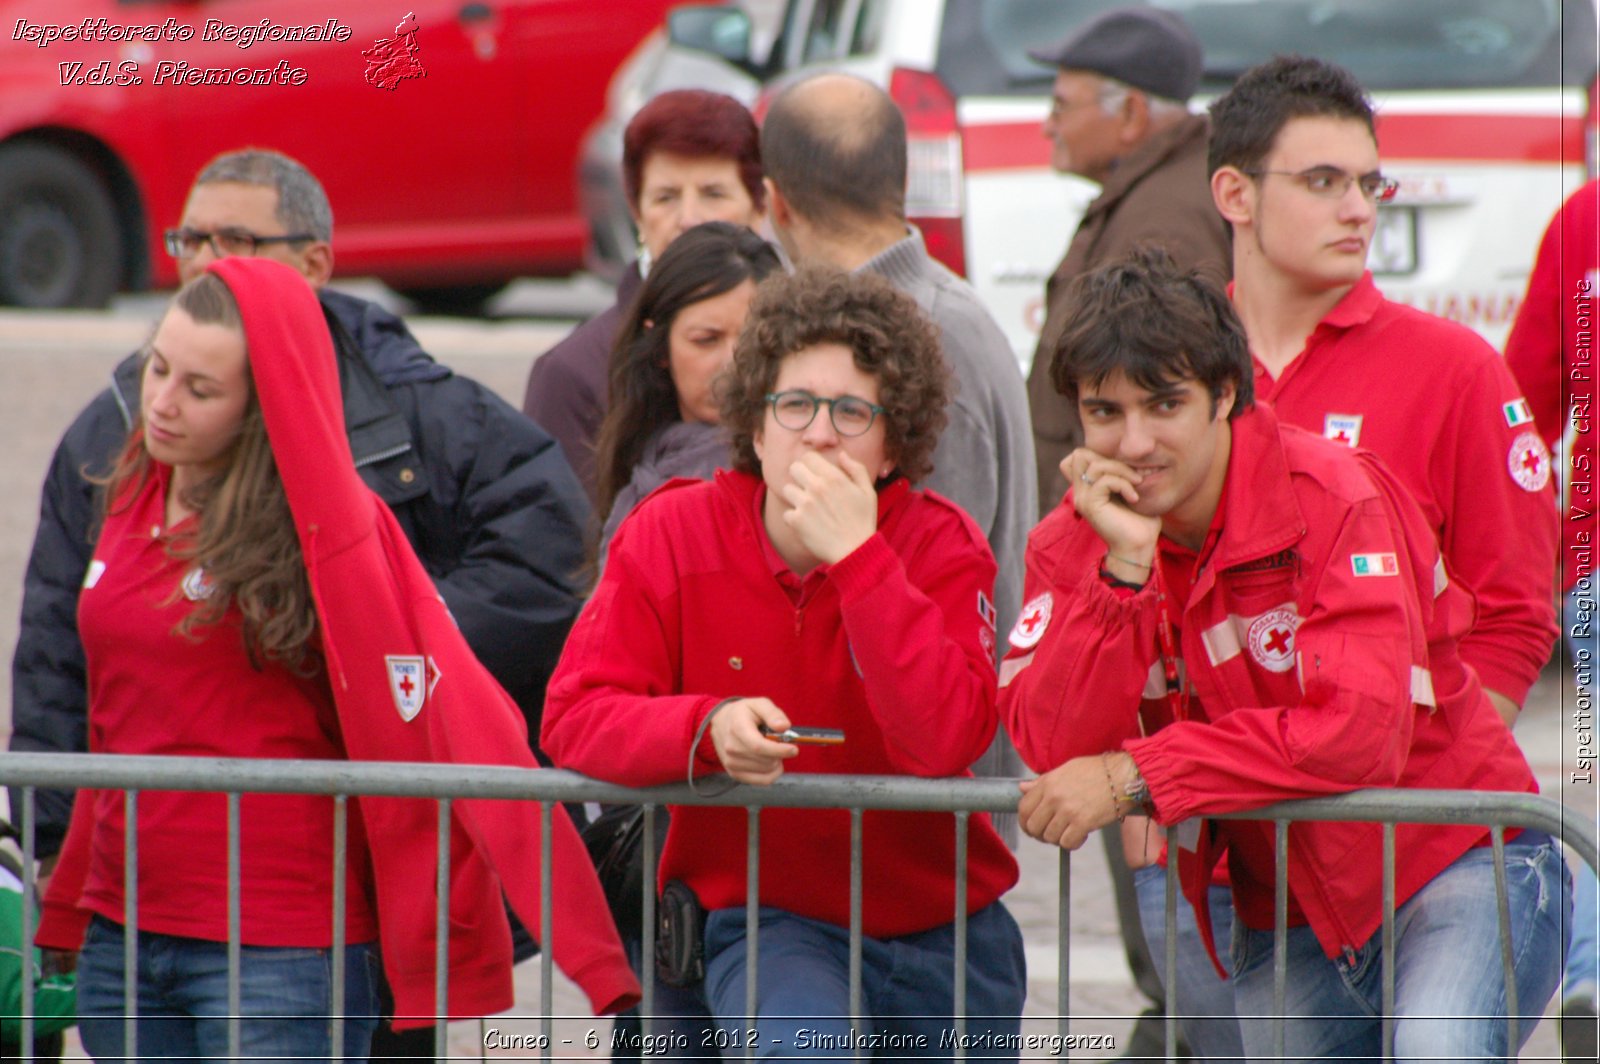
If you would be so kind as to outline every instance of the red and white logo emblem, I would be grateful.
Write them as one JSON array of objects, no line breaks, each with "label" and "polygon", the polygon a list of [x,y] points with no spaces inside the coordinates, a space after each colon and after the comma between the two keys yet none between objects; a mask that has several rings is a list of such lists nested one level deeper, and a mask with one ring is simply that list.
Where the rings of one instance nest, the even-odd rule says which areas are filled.
[{"label": "red and white logo emblem", "polygon": [[1363,419],[1363,415],[1330,413],[1325,416],[1324,434],[1327,439],[1353,447],[1358,446]]},{"label": "red and white logo emblem", "polygon": [[1291,609],[1279,608],[1258,616],[1248,628],[1247,641],[1251,656],[1259,664],[1270,671],[1280,673],[1289,671],[1294,666],[1294,637],[1300,619]]},{"label": "red and white logo emblem", "polygon": [[1023,608],[1013,629],[1008,637],[1010,645],[1016,649],[1026,649],[1035,646],[1042,637],[1050,621],[1053,607],[1053,597],[1051,592],[1046,591],[1028,602]]},{"label": "red and white logo emblem", "polygon": [[181,587],[184,594],[190,601],[201,601],[209,597],[214,589],[214,585],[204,570],[198,566],[188,572],[182,580]]},{"label": "red and white logo emblem", "polygon": [[1549,452],[1539,434],[1532,432],[1525,432],[1518,435],[1511,445],[1507,460],[1509,473],[1518,486],[1529,492],[1541,491],[1549,484],[1551,473],[1551,461]]},{"label": "red and white logo emblem", "polygon": [[391,692],[397,709],[403,719],[408,722],[415,718],[422,708],[429,689],[425,679],[425,659],[421,656],[386,655],[385,660]]}]

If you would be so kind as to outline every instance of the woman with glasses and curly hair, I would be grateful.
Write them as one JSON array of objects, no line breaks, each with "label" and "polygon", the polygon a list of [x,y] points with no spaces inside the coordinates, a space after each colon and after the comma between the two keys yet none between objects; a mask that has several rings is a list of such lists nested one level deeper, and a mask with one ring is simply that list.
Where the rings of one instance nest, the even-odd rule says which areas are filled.
[{"label": "woman with glasses and curly hair", "polygon": [[[266,259],[226,258],[180,289],[147,348],[137,422],[105,487],[106,510],[78,609],[87,666],[91,752],[210,757],[495,762],[534,767],[517,707],[472,655],[386,505],[360,481],[346,440],[334,352],[315,293],[293,268]],[[370,798],[350,802],[341,934],[335,877],[336,801],[325,795],[243,794],[237,803],[239,1052],[253,1058],[365,1058],[378,1012],[375,947],[379,939],[398,1014],[424,1026],[436,1012],[482,1016],[512,1005],[511,947],[501,890],[528,927],[538,927],[539,813],[529,804],[461,807],[452,828],[449,1002],[438,1010],[433,993],[437,812],[431,801]],[[230,1050],[230,808],[224,794],[142,790],[134,805],[117,792],[80,789],[37,941],[77,962],[81,1040],[97,1059],[223,1058]],[[629,1004],[638,994],[575,830],[555,809],[556,887],[565,937],[555,951],[602,1012]],[[137,898],[124,895],[127,819],[136,816]],[[137,1053],[124,1043],[125,1017],[137,1003]],[[329,1017],[344,1014],[343,1041],[335,1046]],[[344,967],[343,1002],[333,999],[335,965]],[[124,981],[126,949],[136,962],[134,981]]]},{"label": "woman with glasses and curly hair", "polygon": [[[877,277],[806,267],[762,284],[737,349],[720,409],[733,441],[734,467],[709,483],[677,482],[657,492],[618,530],[598,589],[576,623],[549,691],[542,740],[560,765],[615,782],[642,787],[723,773],[739,782],[764,786],[788,772],[963,776],[995,732],[993,563],[982,533],[957,506],[911,486],[930,469],[950,387],[936,332],[911,299]],[[760,837],[759,1016],[745,1014],[746,829],[743,809],[694,806],[674,808],[658,878],[683,883],[705,909],[703,992],[725,1046],[838,1056],[851,1042],[849,962],[851,821],[845,810],[765,809]],[[950,814],[884,811],[863,816],[862,985],[870,1032],[901,1051],[947,1057],[953,1002],[956,825]],[[1016,881],[1016,864],[985,815],[975,815],[967,848],[967,1027],[1011,1052],[1026,987],[1020,933],[998,898]],[[787,740],[793,727],[836,729],[843,741],[804,749]]]}]

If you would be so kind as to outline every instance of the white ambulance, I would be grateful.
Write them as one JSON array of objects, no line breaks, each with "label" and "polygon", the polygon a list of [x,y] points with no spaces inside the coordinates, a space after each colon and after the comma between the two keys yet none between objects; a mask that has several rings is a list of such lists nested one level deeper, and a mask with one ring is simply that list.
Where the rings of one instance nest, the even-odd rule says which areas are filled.
[{"label": "white ambulance", "polygon": [[[1375,98],[1383,170],[1401,181],[1400,193],[1382,209],[1370,263],[1380,287],[1391,297],[1470,325],[1499,349],[1518,306],[1543,227],[1592,164],[1597,62],[1595,0],[1158,0],[1190,21],[1206,47],[1206,74],[1193,106],[1200,107],[1245,69],[1275,54],[1294,52],[1326,58],[1348,67]],[[610,113],[590,142],[615,170],[617,129],[653,92],[689,86],[719,89],[752,103],[782,84],[821,69],[850,70],[886,87],[907,116],[910,137],[908,209],[935,255],[972,282],[1027,366],[1041,320],[1044,283],[1061,257],[1096,186],[1049,170],[1050,146],[1041,132],[1054,73],[1029,59],[1025,51],[1052,43],[1092,16],[1127,0],[786,0],[765,30],[740,7],[682,7],[671,14],[668,33],[642,47],[613,80]],[[605,166],[591,150],[585,168],[588,203],[608,202],[610,232],[619,231],[619,197],[596,193]],[[598,233],[606,227],[606,209],[590,211]]]}]

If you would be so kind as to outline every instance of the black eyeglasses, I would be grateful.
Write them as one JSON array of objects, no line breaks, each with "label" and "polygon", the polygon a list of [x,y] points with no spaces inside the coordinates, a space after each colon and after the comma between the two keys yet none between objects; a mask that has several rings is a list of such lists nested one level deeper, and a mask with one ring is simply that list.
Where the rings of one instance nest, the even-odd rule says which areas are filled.
[{"label": "black eyeglasses", "polygon": [[195,256],[207,242],[218,257],[235,256],[254,256],[261,246],[283,243],[295,243],[316,239],[312,234],[299,234],[260,236],[243,229],[229,228],[209,232],[190,228],[165,230],[164,241],[168,254],[175,258],[186,259]]},{"label": "black eyeglasses", "polygon": [[1335,167],[1316,167],[1305,171],[1295,172],[1259,169],[1242,171],[1251,177],[1258,177],[1270,174],[1293,178],[1312,194],[1320,198],[1339,199],[1345,196],[1353,184],[1358,185],[1364,198],[1373,203],[1386,203],[1393,199],[1399,188],[1399,181],[1374,172],[1355,176]]},{"label": "black eyeglasses", "polygon": [[812,424],[820,405],[825,404],[829,407],[829,416],[833,429],[842,437],[853,437],[863,435],[871,428],[877,416],[885,411],[883,407],[852,396],[844,396],[832,399],[819,397],[802,390],[790,390],[768,394],[764,398],[772,407],[775,419],[781,427],[794,431],[803,431]]}]

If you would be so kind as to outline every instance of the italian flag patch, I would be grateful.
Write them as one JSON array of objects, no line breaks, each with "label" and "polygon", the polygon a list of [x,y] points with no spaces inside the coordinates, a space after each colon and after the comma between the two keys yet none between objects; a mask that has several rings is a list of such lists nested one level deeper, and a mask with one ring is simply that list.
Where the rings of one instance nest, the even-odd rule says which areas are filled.
[{"label": "italian flag patch", "polygon": [[1520,397],[1501,406],[1508,427],[1515,427],[1532,422],[1533,417],[1525,398]]},{"label": "italian flag patch", "polygon": [[1355,554],[1351,556],[1352,569],[1355,576],[1360,577],[1398,575],[1399,571],[1396,554],[1390,552]]}]

